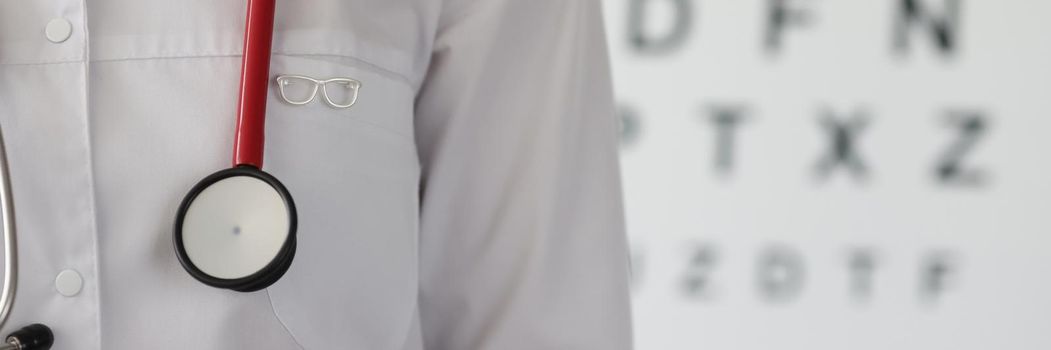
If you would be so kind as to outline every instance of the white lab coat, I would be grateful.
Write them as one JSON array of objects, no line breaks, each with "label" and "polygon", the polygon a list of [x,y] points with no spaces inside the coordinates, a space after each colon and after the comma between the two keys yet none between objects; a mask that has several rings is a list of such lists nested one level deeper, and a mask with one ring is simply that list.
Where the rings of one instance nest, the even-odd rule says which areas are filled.
[{"label": "white lab coat", "polygon": [[[278,1],[271,73],[352,78],[364,83],[356,106],[336,110],[318,101],[305,106],[287,105],[272,93],[268,108],[265,169],[285,182],[299,209],[298,252],[289,272],[270,289],[248,294],[206,287],[185,273],[173,253],[171,231],[177,205],[191,186],[206,175],[230,165],[245,8],[244,1],[186,0],[0,0],[0,122],[8,148],[20,241],[20,290],[5,332],[38,321],[54,328],[57,349],[336,349],[401,350],[630,349],[627,260],[618,177],[616,130],[599,0],[352,0]],[[79,288],[56,289],[56,276],[63,270],[81,277]]]}]

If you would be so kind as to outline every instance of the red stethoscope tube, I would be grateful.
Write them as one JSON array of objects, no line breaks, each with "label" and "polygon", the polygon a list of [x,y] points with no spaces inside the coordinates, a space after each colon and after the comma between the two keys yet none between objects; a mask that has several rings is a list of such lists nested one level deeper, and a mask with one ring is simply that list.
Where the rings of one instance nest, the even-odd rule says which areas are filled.
[{"label": "red stethoscope tube", "polygon": [[275,9],[275,0],[248,0],[241,78],[233,156],[233,167],[248,165],[262,169],[264,148],[266,103],[268,95],[269,74]]}]

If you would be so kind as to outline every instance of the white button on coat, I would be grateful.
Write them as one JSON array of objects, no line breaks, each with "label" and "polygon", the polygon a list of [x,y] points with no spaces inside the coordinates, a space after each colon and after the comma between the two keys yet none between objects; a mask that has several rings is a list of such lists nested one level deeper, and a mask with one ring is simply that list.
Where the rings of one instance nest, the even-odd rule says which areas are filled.
[{"label": "white button on coat", "polygon": [[61,43],[69,39],[72,33],[73,28],[71,22],[65,19],[59,18],[49,21],[45,29],[45,34],[48,40],[54,43]]},{"label": "white button on coat", "polygon": [[83,284],[83,280],[81,276],[77,271],[71,269],[67,269],[60,272],[55,279],[55,286],[58,293],[64,296],[69,297],[75,296],[81,291]]}]

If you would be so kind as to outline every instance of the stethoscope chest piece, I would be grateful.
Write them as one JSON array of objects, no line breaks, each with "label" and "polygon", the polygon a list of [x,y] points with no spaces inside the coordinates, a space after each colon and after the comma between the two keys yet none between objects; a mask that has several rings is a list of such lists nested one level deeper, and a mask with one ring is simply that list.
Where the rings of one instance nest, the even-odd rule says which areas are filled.
[{"label": "stethoscope chest piece", "polygon": [[181,264],[194,278],[210,286],[244,292],[260,290],[274,283],[287,271],[294,257],[296,245],[296,210],[289,192],[276,178],[257,168],[250,166],[239,166],[217,172],[198,182],[185,197],[178,210],[174,227],[173,236],[176,253]]}]

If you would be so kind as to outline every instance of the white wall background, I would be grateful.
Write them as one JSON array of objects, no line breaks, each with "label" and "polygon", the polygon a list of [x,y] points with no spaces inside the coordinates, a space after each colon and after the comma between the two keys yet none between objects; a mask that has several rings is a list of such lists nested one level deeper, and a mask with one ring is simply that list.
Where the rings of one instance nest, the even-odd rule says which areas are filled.
[{"label": "white wall background", "polygon": [[[1051,2],[1028,0],[957,0],[958,16],[950,21],[953,0],[914,0],[920,9],[908,30],[909,49],[896,50],[895,39],[904,0],[604,0],[618,99],[628,123],[622,157],[629,231],[635,254],[636,345],[639,350],[724,349],[1051,349],[1051,148]],[[819,164],[831,152],[833,137],[821,120],[829,117],[841,124],[864,119],[865,126],[851,130],[850,150],[865,170],[836,161],[823,174]],[[782,5],[793,13],[782,33],[779,51],[765,47],[770,13]],[[684,8],[691,24],[660,50],[645,49],[631,39],[640,34],[652,43],[667,39]],[[741,110],[742,120],[730,131],[713,122],[713,109]],[[941,49],[931,28],[948,28],[954,44],[951,50]],[[629,24],[632,2],[644,5],[638,28]],[[957,170],[942,178],[938,167],[953,163]],[[719,166],[719,153],[728,154],[733,164]],[[732,143],[732,153],[719,148]]]}]

